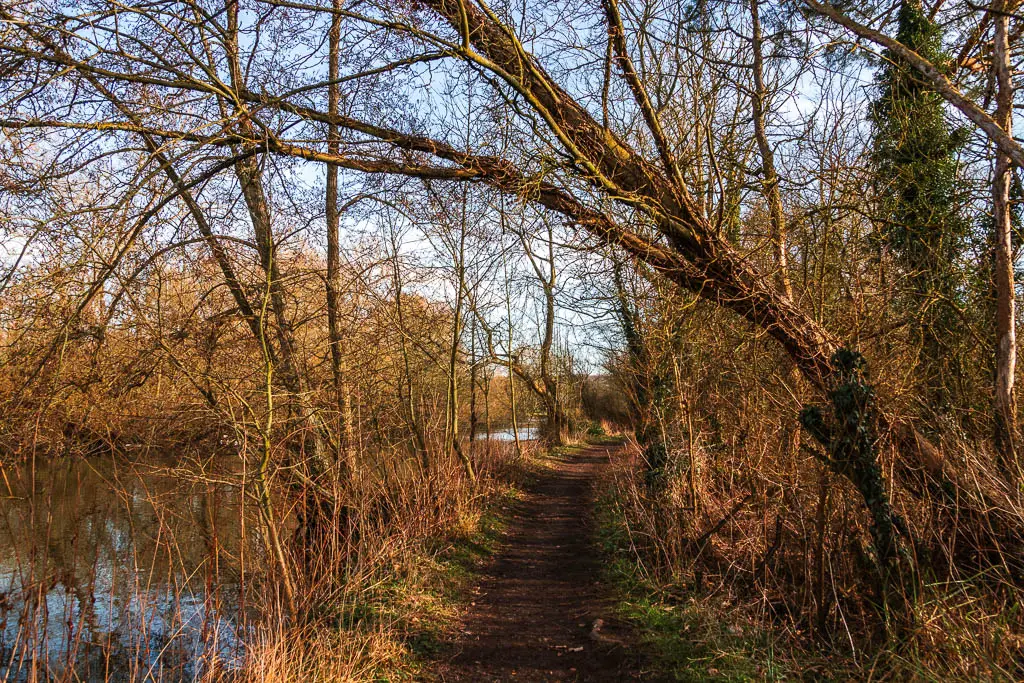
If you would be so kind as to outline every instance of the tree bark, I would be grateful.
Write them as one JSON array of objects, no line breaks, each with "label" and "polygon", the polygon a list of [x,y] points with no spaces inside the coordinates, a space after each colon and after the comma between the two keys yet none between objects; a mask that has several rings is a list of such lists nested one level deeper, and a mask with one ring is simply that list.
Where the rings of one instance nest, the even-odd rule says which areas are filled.
[{"label": "tree bark", "polygon": [[[327,164],[325,211],[327,234],[327,265],[326,289],[329,343],[333,381],[338,412],[338,449],[337,457],[340,478],[347,479],[354,469],[352,449],[354,440],[352,419],[351,396],[346,376],[341,320],[340,247],[339,243],[340,213],[338,205],[338,166],[333,164]],[[339,89],[337,81],[339,74],[339,51],[341,20],[340,14],[333,14],[329,31],[329,64],[328,111],[333,117],[339,113]],[[339,130],[337,124],[329,124],[327,146],[329,154],[338,154],[340,145]],[[337,11],[340,7],[340,0],[332,0],[332,7]]]},{"label": "tree bark", "polygon": [[405,322],[403,299],[403,283],[400,270],[399,247],[396,238],[392,234],[392,247],[393,251],[392,262],[392,281],[395,299],[395,309],[398,325],[400,352],[402,359],[402,376],[399,380],[397,390],[398,396],[405,409],[405,418],[413,435],[415,452],[418,457],[422,475],[427,476],[431,469],[430,456],[416,406],[415,395],[407,337],[407,330]]},{"label": "tree bark", "polygon": [[459,389],[458,385],[459,353],[463,331],[463,305],[466,287],[465,246],[467,229],[468,193],[468,186],[464,186],[460,216],[459,235],[455,250],[456,297],[453,312],[448,369],[448,383],[446,407],[446,450],[458,456],[467,477],[473,483],[476,477],[471,459],[461,446],[459,431]]},{"label": "tree bark", "polygon": [[[504,278],[508,352],[506,365],[508,376],[511,422],[516,452],[519,458],[524,457],[519,432],[517,397],[515,385],[515,374],[513,368],[513,350],[514,327],[511,309],[511,289],[506,257],[504,249],[502,249],[502,266]],[[505,228],[504,195],[501,201],[500,219],[504,234]],[[494,349],[488,348],[492,355]]]},{"label": "tree bark", "polygon": [[[235,171],[252,224],[262,269],[266,275],[278,343],[281,384],[286,388],[295,417],[305,430],[302,440],[303,450],[310,456],[311,474],[317,477],[331,470],[331,463],[324,438],[325,432],[322,422],[317,415],[306,403],[307,388],[300,367],[294,334],[287,310],[287,300],[278,261],[270,207],[263,185],[259,156],[251,156],[235,163]],[[238,0],[227,0],[227,23],[226,44],[231,85],[236,94],[244,90],[238,43]],[[252,140],[258,138],[247,112],[236,111],[241,126]]]},{"label": "tree bark", "polygon": [[[1012,158],[1002,149],[997,147],[992,191],[993,199],[993,220],[995,252],[994,276],[997,299],[996,314],[996,338],[995,409],[996,439],[1004,471],[1015,481],[1019,475],[1016,454],[1016,404],[1014,386],[1016,355],[1015,320],[1015,296],[1011,238],[1012,228],[1009,198],[1010,185],[1012,178]],[[1008,135],[1012,135],[1013,87],[1010,63],[1007,4],[1004,0],[994,0],[991,12],[994,24],[993,67],[997,89],[995,121]]]},{"label": "tree bark", "polygon": [[787,241],[788,231],[782,202],[779,177],[774,162],[774,153],[767,138],[766,125],[765,100],[767,93],[764,81],[763,44],[759,13],[759,0],[750,0],[752,27],[753,75],[754,87],[751,93],[751,101],[755,138],[761,159],[762,189],[769,211],[772,229],[771,238],[773,245],[777,284],[780,291],[791,300],[793,295],[789,272]]},{"label": "tree bark", "polygon": [[[542,288],[544,303],[544,325],[539,353],[539,363],[540,385],[544,389],[538,393],[545,407],[545,438],[554,445],[561,445],[565,443],[569,427],[568,420],[559,392],[558,380],[552,369],[552,349],[554,342],[554,333],[556,310],[555,290],[557,281],[557,272],[554,253],[554,240],[551,226],[548,222],[546,244],[547,249],[546,262],[546,272],[534,254],[525,235],[521,234],[520,239],[527,257]],[[529,384],[540,388],[535,380]]]},{"label": "tree bark", "polygon": [[[752,31],[751,41],[753,56],[752,65],[754,86],[751,95],[751,100],[755,138],[761,159],[762,191],[769,210],[776,285],[780,293],[793,301],[793,290],[789,273],[788,228],[781,196],[780,179],[775,166],[774,153],[767,136],[766,113],[767,90],[764,81],[763,43],[758,0],[750,0]],[[798,426],[788,419],[783,426],[782,442],[792,458],[796,457],[800,444],[800,431]],[[796,366],[790,365],[786,372],[786,381],[796,390],[800,382]]]}]

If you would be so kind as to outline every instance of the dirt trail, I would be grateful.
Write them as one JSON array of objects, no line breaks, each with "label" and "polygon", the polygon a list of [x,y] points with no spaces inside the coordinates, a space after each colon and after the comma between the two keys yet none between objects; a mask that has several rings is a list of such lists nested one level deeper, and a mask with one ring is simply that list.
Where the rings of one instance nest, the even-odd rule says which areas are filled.
[{"label": "dirt trail", "polygon": [[608,461],[610,449],[591,445],[581,453],[554,458],[554,467],[539,474],[515,509],[499,553],[486,570],[459,633],[447,649],[447,660],[439,663],[439,679],[444,682],[535,681],[637,681],[639,668],[634,648],[629,645],[629,632],[610,617],[608,589],[599,582],[600,557],[592,548],[592,514],[595,479]]}]

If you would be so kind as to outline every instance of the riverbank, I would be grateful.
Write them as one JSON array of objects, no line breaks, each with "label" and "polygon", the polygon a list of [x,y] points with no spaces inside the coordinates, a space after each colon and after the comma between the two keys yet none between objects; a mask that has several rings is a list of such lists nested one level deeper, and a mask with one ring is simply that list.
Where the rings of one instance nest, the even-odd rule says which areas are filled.
[{"label": "riverbank", "polygon": [[[4,468],[2,487],[5,502],[0,519],[0,621],[2,627],[0,679],[31,680],[44,671],[50,681],[147,679],[211,681],[358,680],[415,680],[456,617],[466,582],[492,550],[508,506],[519,496],[529,459],[518,458],[513,445],[477,444],[479,475],[475,483],[467,481],[457,460],[436,458],[429,478],[414,476],[408,468],[363,467],[358,492],[350,494],[350,523],[359,530],[340,548],[325,547],[324,566],[313,565],[296,555],[291,564],[305,623],[296,625],[281,602],[280,579],[266,553],[256,506],[240,491],[245,469],[194,462],[130,462],[112,455],[81,458],[42,459]],[[277,532],[289,540],[297,533],[297,512],[279,507]]]}]

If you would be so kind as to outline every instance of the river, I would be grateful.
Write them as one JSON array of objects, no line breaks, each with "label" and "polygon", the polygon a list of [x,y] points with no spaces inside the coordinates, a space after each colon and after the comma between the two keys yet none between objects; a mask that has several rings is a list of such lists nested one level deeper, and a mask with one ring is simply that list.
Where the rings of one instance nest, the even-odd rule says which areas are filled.
[{"label": "river", "polygon": [[[0,679],[7,681],[54,680],[193,680],[214,668],[235,667],[241,662],[246,637],[261,611],[260,571],[270,565],[261,547],[256,507],[239,494],[241,475],[237,459],[225,458],[215,466],[167,461],[134,463],[110,456],[85,459],[53,458],[8,465],[0,471],[0,658]],[[492,440],[506,442],[515,439],[511,427],[491,432]],[[520,440],[537,439],[536,426],[520,427]]]},{"label": "river", "polygon": [[4,500],[0,523],[0,675],[5,681],[75,677],[87,680],[189,680],[213,666],[231,666],[239,660],[247,606],[244,566],[259,566],[259,546],[246,538],[257,536],[252,514],[242,512],[242,499],[235,485],[205,481],[189,469],[120,464],[110,457],[84,460],[58,459],[5,467],[0,487]]}]

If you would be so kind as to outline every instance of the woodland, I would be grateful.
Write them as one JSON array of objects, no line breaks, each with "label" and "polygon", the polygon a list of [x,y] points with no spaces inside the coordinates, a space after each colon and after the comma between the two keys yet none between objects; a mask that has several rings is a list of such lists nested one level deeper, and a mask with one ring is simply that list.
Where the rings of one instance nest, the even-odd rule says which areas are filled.
[{"label": "woodland", "polygon": [[[433,642],[455,627],[467,598],[442,586],[471,585],[478,564],[458,557],[488,545],[507,508],[551,456],[586,441],[615,444],[594,491],[597,543],[618,600],[651,610],[621,609],[650,680],[1019,680],[1024,678],[1024,459],[1016,380],[1024,147],[1015,135],[1024,17],[1016,0],[893,0],[833,3],[817,0],[0,0],[0,489],[7,508],[0,534],[0,672],[14,680],[431,680]],[[167,626],[137,638],[130,623],[154,608]]]}]

